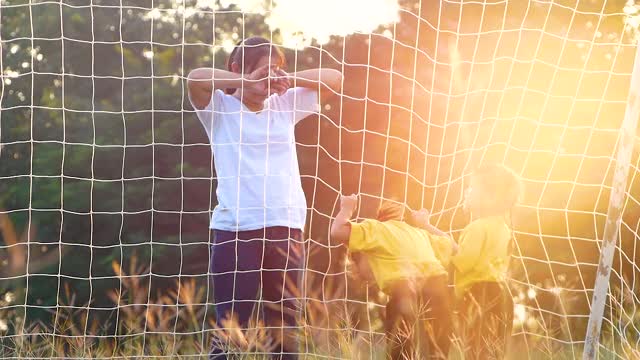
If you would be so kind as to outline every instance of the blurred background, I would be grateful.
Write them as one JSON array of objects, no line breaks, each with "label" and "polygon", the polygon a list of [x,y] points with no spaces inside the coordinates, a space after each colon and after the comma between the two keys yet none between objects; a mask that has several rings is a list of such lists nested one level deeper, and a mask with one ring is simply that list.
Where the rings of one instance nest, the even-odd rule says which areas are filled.
[{"label": "blurred background", "polygon": [[[466,176],[482,163],[503,162],[522,176],[527,193],[512,217],[518,247],[511,280],[516,304],[514,347],[547,358],[559,353],[571,358],[581,353],[612,181],[616,143],[627,100],[640,20],[640,4],[624,0],[482,1],[396,0],[307,1],[293,0],[91,0],[34,1],[2,0],[0,5],[0,67],[2,74],[0,125],[0,329],[5,355],[31,342],[29,351],[69,352],[69,347],[88,355],[93,341],[142,338],[136,349],[146,354],[154,336],[168,334],[173,341],[173,354],[205,354],[212,313],[207,280],[210,211],[214,208],[216,179],[208,140],[188,101],[184,79],[190,70],[204,66],[224,67],[234,43],[248,36],[264,36],[285,48],[289,72],[319,66],[340,69],[344,75],[343,93],[323,104],[323,113],[300,122],[296,131],[300,167],[309,210],[306,236],[309,241],[309,296],[319,315],[311,327],[316,338],[331,339],[331,329],[348,330],[350,340],[366,338],[362,351],[373,353],[381,325],[377,313],[385,299],[348,275],[343,248],[326,237],[339,193],[363,195],[359,217],[372,217],[381,199],[392,199],[432,211],[437,227],[456,236],[469,220],[460,205]],[[603,348],[613,359],[637,357],[640,327],[637,251],[639,205],[638,150],[635,146],[604,323]],[[177,338],[192,341],[192,347],[176,348]],[[113,343],[104,353],[121,351]]]}]

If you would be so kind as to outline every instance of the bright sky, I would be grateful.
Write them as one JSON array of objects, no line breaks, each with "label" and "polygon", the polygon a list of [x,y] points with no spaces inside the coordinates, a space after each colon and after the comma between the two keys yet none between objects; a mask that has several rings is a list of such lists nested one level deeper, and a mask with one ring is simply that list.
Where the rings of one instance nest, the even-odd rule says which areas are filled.
[{"label": "bright sky", "polygon": [[[272,0],[272,9],[267,15],[267,22],[272,30],[279,29],[283,37],[284,45],[293,48],[301,48],[308,45],[312,39],[322,44],[328,42],[331,35],[345,36],[357,32],[368,33],[373,31],[379,26],[393,23],[399,21],[399,9],[398,0]],[[257,0],[220,0],[222,6],[236,4],[242,11],[264,13],[269,1]]]}]

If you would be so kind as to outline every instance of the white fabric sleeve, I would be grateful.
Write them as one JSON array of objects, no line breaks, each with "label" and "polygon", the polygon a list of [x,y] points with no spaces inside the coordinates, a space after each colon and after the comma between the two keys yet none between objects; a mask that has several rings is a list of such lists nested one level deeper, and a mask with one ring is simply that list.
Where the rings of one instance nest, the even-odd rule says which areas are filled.
[{"label": "white fabric sleeve", "polygon": [[212,95],[208,105],[202,109],[197,109],[190,100],[192,106],[195,110],[197,116],[200,121],[208,133],[212,132],[217,122],[216,120],[218,116],[217,116],[216,112],[222,111],[221,103],[224,96],[224,91],[217,89],[212,92]]},{"label": "white fabric sleeve", "polygon": [[287,111],[293,111],[293,119],[295,125],[300,121],[308,116],[319,113],[320,109],[318,91],[314,89],[299,87],[289,89],[281,96],[276,96],[278,99],[278,110]]}]

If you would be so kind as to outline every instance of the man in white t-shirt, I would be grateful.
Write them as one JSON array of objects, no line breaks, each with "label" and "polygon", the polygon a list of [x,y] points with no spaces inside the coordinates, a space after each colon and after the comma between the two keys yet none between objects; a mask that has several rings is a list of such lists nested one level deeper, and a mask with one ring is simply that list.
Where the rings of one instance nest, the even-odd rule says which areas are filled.
[{"label": "man in white t-shirt", "polygon": [[[217,326],[222,329],[229,326],[227,319],[233,318],[241,328],[247,328],[260,292],[266,326],[277,329],[272,334],[277,345],[271,354],[282,359],[297,359],[298,348],[292,334],[285,330],[297,328],[295,312],[300,309],[295,289],[304,269],[303,233],[307,207],[301,184],[297,157],[294,127],[300,120],[319,111],[319,101],[341,90],[342,73],[331,69],[314,69],[288,74],[281,69],[284,65],[284,56],[278,48],[262,38],[249,38],[240,43],[229,56],[228,71],[208,68],[196,69],[189,74],[189,97],[210,141],[215,164],[217,184],[216,195],[218,203],[213,212],[210,225],[214,235],[211,259],[211,275]],[[232,345],[215,338],[211,358],[226,359],[226,355],[233,352]]]},{"label": "man in white t-shirt", "polygon": [[283,226],[298,229],[304,229],[307,206],[300,179],[294,132],[294,125],[307,116],[318,112],[318,96],[315,90],[298,87],[289,89],[282,95],[271,95],[265,102],[264,109],[259,112],[252,112],[234,96],[225,94],[220,90],[215,90],[210,104],[202,110],[197,110],[198,117],[203,125],[210,141],[215,163],[217,186],[216,192],[218,204],[214,210],[210,227],[215,230],[234,231],[252,230],[275,226]]}]

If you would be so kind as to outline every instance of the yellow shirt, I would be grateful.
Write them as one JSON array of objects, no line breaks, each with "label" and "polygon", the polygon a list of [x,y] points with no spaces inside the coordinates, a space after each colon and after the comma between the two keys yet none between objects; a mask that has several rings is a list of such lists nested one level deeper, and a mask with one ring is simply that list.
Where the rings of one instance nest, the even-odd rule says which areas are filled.
[{"label": "yellow shirt", "polygon": [[386,291],[391,282],[396,280],[435,276],[448,273],[438,260],[431,245],[431,237],[435,236],[424,230],[413,227],[403,222],[397,221],[388,221],[382,222],[375,220],[366,220],[360,223],[352,223],[348,247],[351,252],[363,252],[367,257],[371,270],[380,289]]},{"label": "yellow shirt", "polygon": [[502,216],[492,216],[479,219],[469,224],[463,231],[460,237],[458,253],[452,259],[455,269],[455,291],[458,296],[462,296],[475,282],[497,282],[506,280],[510,257],[509,249],[512,233]]},{"label": "yellow shirt", "polygon": [[430,236],[431,242],[432,247],[436,257],[445,268],[446,268],[450,265],[452,257],[452,252],[453,250],[451,240],[450,238],[431,234]]}]

